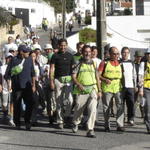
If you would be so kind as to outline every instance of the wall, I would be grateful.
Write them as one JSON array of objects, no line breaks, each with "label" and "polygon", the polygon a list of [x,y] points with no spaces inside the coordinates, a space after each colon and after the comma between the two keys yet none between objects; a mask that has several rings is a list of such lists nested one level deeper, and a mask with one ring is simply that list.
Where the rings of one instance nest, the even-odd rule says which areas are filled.
[{"label": "wall", "polygon": [[75,0],[77,1],[75,2],[77,6],[77,8],[75,8],[75,12],[79,12],[80,10],[82,17],[85,17],[85,12],[86,10],[90,10],[91,14],[93,13],[93,0],[88,0],[89,2],[87,5],[87,0],[78,0],[80,1]]},{"label": "wall", "polygon": [[76,53],[77,52],[76,47],[76,45],[79,41],[79,33],[77,33],[67,38],[68,44],[68,46],[72,54]]},{"label": "wall", "polygon": [[[8,1],[2,0],[4,1],[0,1],[0,6],[5,7],[7,9],[12,8],[12,13],[15,14],[15,8],[20,8],[29,9],[29,24],[33,25],[31,26],[33,27],[37,27],[41,25],[42,19],[43,18],[47,18],[49,22],[50,26],[54,26],[53,25],[55,22],[55,17],[54,8],[51,7],[47,4],[43,2],[43,3],[30,2],[18,1],[12,2],[14,1],[6,0]],[[31,10],[35,10],[35,12],[31,12]]]},{"label": "wall", "polygon": [[[150,20],[150,16],[108,16],[106,17],[107,23],[107,32],[111,34],[113,36],[111,37],[107,37],[107,43],[111,43],[114,46],[118,46],[119,48],[123,46],[127,46],[133,48],[146,48],[150,46],[149,42],[144,39],[149,38],[150,38],[150,21],[147,20]],[[88,27],[95,29],[96,29],[96,19],[94,16],[92,19],[92,25]]]},{"label": "wall", "polygon": [[24,33],[22,26],[22,20],[19,20],[19,24],[18,24],[14,26],[13,25],[13,30],[16,32],[13,34],[8,34],[9,29],[5,27],[0,27],[0,51],[1,53],[2,45],[7,42],[8,37],[11,36],[15,39],[16,35],[19,34],[21,35],[21,37],[25,36]]},{"label": "wall", "polygon": [[149,1],[145,1],[144,4],[144,14],[146,15],[150,15],[150,1],[148,2]]}]

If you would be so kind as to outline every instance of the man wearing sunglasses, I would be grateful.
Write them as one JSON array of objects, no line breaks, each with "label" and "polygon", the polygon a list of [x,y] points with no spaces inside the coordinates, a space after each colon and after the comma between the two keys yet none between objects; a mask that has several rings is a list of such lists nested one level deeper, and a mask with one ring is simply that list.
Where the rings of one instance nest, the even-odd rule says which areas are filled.
[{"label": "man wearing sunglasses", "polygon": [[122,68],[120,62],[118,61],[119,57],[119,52],[117,48],[115,47],[110,47],[109,51],[110,57],[111,58],[106,61],[102,61],[99,67],[100,78],[102,82],[102,100],[103,106],[104,118],[105,124],[104,122],[105,132],[110,132],[110,123],[109,119],[110,115],[109,113],[111,108],[111,101],[112,97],[114,97],[116,102],[117,110],[116,123],[117,121],[117,131],[119,131],[123,132],[124,130],[124,121],[123,123],[124,117],[123,109],[122,92],[122,82],[121,84],[122,76]]}]

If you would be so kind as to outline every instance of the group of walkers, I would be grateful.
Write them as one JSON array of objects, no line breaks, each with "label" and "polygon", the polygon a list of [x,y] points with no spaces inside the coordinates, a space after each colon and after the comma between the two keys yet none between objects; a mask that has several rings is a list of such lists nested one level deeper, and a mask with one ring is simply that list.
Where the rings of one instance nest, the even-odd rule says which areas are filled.
[{"label": "group of walkers", "polygon": [[147,127],[147,131],[150,135],[150,101],[149,97],[150,93],[150,49],[146,49],[145,56],[143,51],[136,51],[134,56],[136,60],[132,61],[129,59],[131,51],[128,47],[123,47],[121,51],[121,58],[119,51],[116,47],[111,47],[106,51],[104,53],[104,60],[97,59],[98,51],[96,46],[90,46],[81,42],[77,43],[77,53],[73,55],[67,51],[68,43],[66,39],[59,39],[56,47],[53,49],[50,43],[44,45],[43,51],[38,42],[39,37],[32,32],[25,41],[17,46],[13,42],[13,37],[8,37],[8,44],[5,45],[4,50],[3,61],[0,67],[0,88],[2,104],[3,119],[5,120],[9,117],[9,124],[17,129],[20,129],[22,124],[20,120],[22,111],[24,111],[25,130],[30,130],[31,126],[38,125],[38,111],[39,107],[46,112],[49,119],[49,124],[55,126],[59,129],[62,129],[67,126],[71,126],[73,133],[77,132],[80,124],[85,125],[86,123],[87,137],[96,137],[94,130],[96,120],[98,115],[100,100],[102,100],[104,119],[104,126],[105,132],[111,132],[110,116],[110,112],[112,109],[115,101],[116,107],[116,130],[119,132],[125,132],[124,123],[126,118],[125,115],[125,108],[127,108],[127,123],[132,126],[136,125],[134,120],[135,116],[136,103],[140,103],[141,114]]}]

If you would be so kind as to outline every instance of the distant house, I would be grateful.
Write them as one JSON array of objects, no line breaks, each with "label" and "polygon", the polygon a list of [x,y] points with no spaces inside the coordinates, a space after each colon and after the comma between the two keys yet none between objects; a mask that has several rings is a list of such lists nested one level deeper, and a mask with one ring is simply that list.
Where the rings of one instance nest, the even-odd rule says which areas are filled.
[{"label": "distant house", "polygon": [[81,12],[79,13],[83,16],[81,17],[85,17],[87,15],[92,15],[94,10],[94,8],[96,5],[95,6],[96,3],[95,2],[97,1],[93,0],[75,0],[76,7],[75,10],[76,13]]},{"label": "distant house", "polygon": [[23,25],[29,26],[30,24],[32,27],[36,27],[41,26],[41,23],[43,18],[47,18],[50,26],[54,26],[52,25],[55,24],[55,17],[54,8],[51,7],[46,3],[42,0],[1,0],[0,3],[0,7],[2,7],[9,11],[13,14],[19,18],[23,19]]}]

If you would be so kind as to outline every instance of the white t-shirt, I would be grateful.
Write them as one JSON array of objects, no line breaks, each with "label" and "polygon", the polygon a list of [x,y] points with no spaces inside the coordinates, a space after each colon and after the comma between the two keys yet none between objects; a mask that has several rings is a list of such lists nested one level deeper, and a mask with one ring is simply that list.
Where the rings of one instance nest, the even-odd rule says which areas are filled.
[{"label": "white t-shirt", "polygon": [[134,86],[137,86],[133,84],[135,83],[133,82],[137,83],[135,82],[137,77],[136,73],[135,68],[132,63],[133,62],[130,62],[126,61],[128,62],[123,62],[123,70],[124,68],[123,72],[125,84],[126,89],[127,88],[134,88]]},{"label": "white t-shirt", "polygon": [[4,55],[5,54],[7,54],[8,53],[10,49],[17,50],[18,48],[18,47],[15,43],[11,43],[9,44],[5,44],[3,48]]},{"label": "white t-shirt", "polygon": [[40,70],[38,65],[34,64],[35,75],[37,82],[39,80],[40,74]]},{"label": "white t-shirt", "polygon": [[96,65],[97,70],[98,69],[100,62],[101,64],[101,59],[97,58],[92,58],[92,59]]}]

